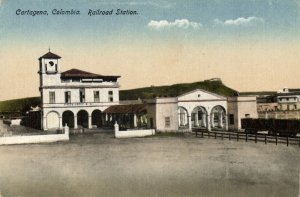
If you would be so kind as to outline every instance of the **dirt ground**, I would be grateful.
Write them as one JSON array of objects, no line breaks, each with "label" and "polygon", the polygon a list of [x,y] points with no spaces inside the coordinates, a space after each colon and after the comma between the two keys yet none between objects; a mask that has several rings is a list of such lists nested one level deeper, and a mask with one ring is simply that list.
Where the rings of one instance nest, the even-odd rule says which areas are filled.
[{"label": "dirt ground", "polygon": [[112,133],[103,133],[87,134],[72,136],[69,142],[65,142],[46,144],[0,146],[0,196],[4,197],[9,196],[229,196],[286,196],[298,197],[300,188],[300,149],[297,145],[287,147],[283,144],[278,145],[248,142],[240,142],[217,139],[197,138],[191,135],[179,136],[166,136],[142,138],[120,139],[114,139]]}]

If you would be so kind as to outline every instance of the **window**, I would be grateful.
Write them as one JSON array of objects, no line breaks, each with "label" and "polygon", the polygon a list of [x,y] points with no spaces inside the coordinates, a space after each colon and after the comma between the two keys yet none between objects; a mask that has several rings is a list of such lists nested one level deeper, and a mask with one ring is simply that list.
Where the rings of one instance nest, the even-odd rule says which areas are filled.
[{"label": "window", "polygon": [[234,114],[229,114],[229,124],[233,125],[234,123]]},{"label": "window", "polygon": [[94,102],[100,102],[100,95],[99,91],[94,91]]},{"label": "window", "polygon": [[165,127],[168,128],[170,127],[170,117],[165,117]]},{"label": "window", "polygon": [[286,101],[289,101],[289,98],[286,98]]},{"label": "window", "polygon": [[65,103],[71,103],[71,92],[70,91],[66,91],[65,94]]},{"label": "window", "polygon": [[49,103],[55,103],[55,92],[49,92]]},{"label": "window", "polygon": [[85,90],[84,89],[80,89],[79,92],[80,101],[81,103],[85,102]]},{"label": "window", "polygon": [[108,98],[109,102],[113,102],[113,91],[109,91],[108,94]]},{"label": "window", "polygon": [[294,107],[295,110],[297,110],[297,104],[295,104]]},{"label": "window", "polygon": [[287,110],[290,110],[290,105],[287,105]]}]

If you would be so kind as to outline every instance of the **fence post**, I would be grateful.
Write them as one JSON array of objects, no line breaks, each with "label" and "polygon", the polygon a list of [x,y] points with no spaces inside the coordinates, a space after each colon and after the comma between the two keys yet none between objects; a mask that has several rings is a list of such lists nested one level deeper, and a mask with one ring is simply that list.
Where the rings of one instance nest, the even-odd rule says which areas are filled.
[{"label": "fence post", "polygon": [[289,144],[289,137],[287,135],[287,147]]},{"label": "fence post", "polygon": [[237,131],[237,141],[239,141],[239,133]]},{"label": "fence post", "polygon": [[246,143],[248,140],[248,134],[246,132]]},{"label": "fence post", "polygon": [[278,137],[276,133],[276,146],[278,142]]},{"label": "fence post", "polygon": [[267,144],[267,135],[265,133],[265,144]]},{"label": "fence post", "polygon": [[208,138],[210,138],[210,131],[208,131]]},{"label": "fence post", "polygon": [[255,135],[255,143],[257,143],[257,132]]},{"label": "fence post", "polygon": [[115,135],[115,137],[118,137],[119,127],[118,123],[117,125],[117,120],[114,125]]},{"label": "fence post", "polygon": [[[223,141],[223,133],[221,133],[222,139]],[[299,147],[300,145],[300,138],[299,140]]]},{"label": "fence post", "polygon": [[69,138],[69,126],[68,128],[67,124],[66,122],[64,129],[64,135],[67,136],[68,140]]},{"label": "fence post", "polygon": [[203,138],[204,137],[203,130],[201,131],[202,137]]}]

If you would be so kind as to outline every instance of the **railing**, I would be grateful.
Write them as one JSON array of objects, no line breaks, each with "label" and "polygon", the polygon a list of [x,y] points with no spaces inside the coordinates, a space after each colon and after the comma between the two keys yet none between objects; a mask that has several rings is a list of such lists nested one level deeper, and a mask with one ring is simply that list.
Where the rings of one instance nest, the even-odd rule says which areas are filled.
[{"label": "railing", "polygon": [[250,142],[248,141],[253,141],[256,143],[260,142],[264,142],[265,144],[269,143],[273,143],[277,145],[277,144],[282,143],[286,144],[287,146],[292,145],[298,145],[300,148],[300,137],[293,137],[285,136],[287,137],[279,136],[275,135],[275,136],[264,134],[250,134],[242,132],[213,131],[207,132],[209,131],[201,130],[193,130],[194,133],[195,131],[195,136],[204,138],[206,135],[208,138],[212,138],[216,139],[218,138],[223,140],[227,138],[227,139],[232,140]]}]

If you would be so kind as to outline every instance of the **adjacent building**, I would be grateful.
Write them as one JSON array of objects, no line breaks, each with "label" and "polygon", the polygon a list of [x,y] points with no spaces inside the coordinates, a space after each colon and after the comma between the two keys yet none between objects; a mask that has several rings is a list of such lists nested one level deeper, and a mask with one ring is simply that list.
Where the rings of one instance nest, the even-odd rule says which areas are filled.
[{"label": "adjacent building", "polygon": [[277,91],[277,93],[275,93],[266,97],[268,99],[258,99],[258,101],[257,110],[260,118],[265,118],[286,119],[300,119],[300,89],[294,89],[284,88],[281,90]]}]

